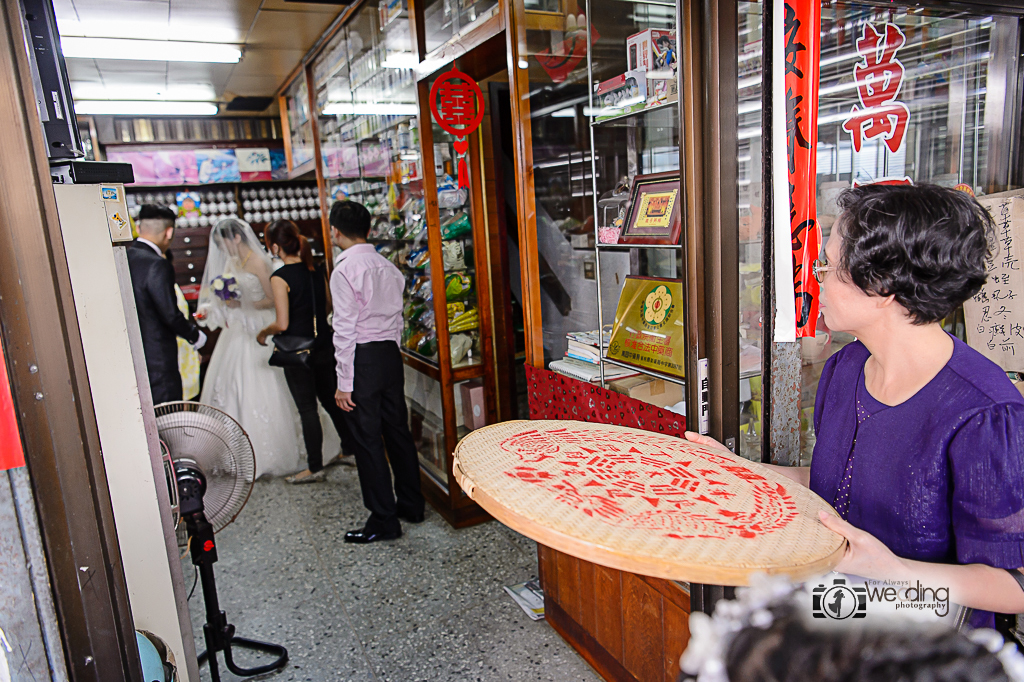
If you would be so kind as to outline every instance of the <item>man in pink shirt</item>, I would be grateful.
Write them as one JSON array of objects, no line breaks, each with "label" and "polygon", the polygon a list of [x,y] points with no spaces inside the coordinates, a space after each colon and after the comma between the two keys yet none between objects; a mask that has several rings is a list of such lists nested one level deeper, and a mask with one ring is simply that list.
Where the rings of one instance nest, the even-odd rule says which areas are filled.
[{"label": "man in pink shirt", "polygon": [[364,527],[346,533],[345,542],[362,544],[399,538],[402,533],[399,519],[418,524],[423,520],[425,504],[420,488],[419,462],[414,441],[408,426],[408,415],[404,392],[404,368],[398,344],[402,333],[404,277],[397,267],[380,255],[366,240],[372,217],[363,205],[348,201],[336,201],[332,207],[329,218],[333,242],[343,250],[331,274],[330,285],[333,302],[333,323],[338,385],[336,401],[344,412],[354,441],[356,461],[364,503],[371,514]]}]

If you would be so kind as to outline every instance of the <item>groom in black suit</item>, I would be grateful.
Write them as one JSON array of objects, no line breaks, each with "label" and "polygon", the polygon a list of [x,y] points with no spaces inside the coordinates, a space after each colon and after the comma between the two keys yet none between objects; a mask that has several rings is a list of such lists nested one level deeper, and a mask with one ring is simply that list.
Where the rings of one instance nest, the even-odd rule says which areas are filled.
[{"label": "groom in black suit", "polygon": [[127,254],[154,406],[165,402],[182,400],[182,383],[178,365],[177,337],[181,337],[198,349],[206,342],[206,336],[192,320],[182,314],[177,306],[174,288],[174,268],[164,255],[173,238],[175,213],[167,207],[148,204],[141,206],[136,222],[138,237],[128,248]]}]

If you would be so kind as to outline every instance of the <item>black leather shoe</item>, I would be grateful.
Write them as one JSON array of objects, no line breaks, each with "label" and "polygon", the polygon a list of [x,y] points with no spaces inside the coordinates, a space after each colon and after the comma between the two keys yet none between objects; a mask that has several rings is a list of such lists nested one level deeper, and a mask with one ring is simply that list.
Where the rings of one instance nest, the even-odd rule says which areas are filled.
[{"label": "black leather shoe", "polygon": [[364,527],[361,529],[353,530],[346,533],[344,540],[347,543],[362,544],[368,544],[373,542],[391,540],[400,538],[402,534],[401,530],[390,532],[367,531]]},{"label": "black leather shoe", "polygon": [[401,520],[415,524],[422,523],[425,518],[425,511],[421,511],[417,513],[412,513],[398,512],[397,515]]}]

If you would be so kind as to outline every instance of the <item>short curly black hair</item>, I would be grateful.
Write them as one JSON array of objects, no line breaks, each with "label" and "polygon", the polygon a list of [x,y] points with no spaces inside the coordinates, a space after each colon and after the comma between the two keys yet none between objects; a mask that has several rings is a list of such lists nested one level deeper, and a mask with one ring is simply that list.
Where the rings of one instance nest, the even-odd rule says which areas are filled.
[{"label": "short curly black hair", "polygon": [[329,214],[329,224],[347,237],[355,239],[366,239],[371,226],[371,217],[369,212],[362,204],[347,200],[337,200],[333,204]]},{"label": "short curly black hair", "polygon": [[930,185],[887,185],[873,184],[845,190],[837,200],[841,211],[837,224],[841,239],[840,263],[835,264],[838,276],[851,281],[866,293],[892,297],[907,310],[914,324],[927,324],[942,320],[981,289],[987,278],[986,263],[994,244],[994,228],[991,216],[974,198],[962,191]]}]

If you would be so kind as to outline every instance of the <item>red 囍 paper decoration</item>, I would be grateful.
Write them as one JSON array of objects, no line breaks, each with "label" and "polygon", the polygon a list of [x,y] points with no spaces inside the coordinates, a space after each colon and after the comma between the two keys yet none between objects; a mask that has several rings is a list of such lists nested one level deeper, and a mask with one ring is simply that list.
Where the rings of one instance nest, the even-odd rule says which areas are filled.
[{"label": "red \u56cd paper decoration", "polygon": [[484,102],[482,93],[477,83],[469,76],[453,67],[451,71],[446,72],[436,79],[431,88],[429,99],[430,108],[434,119],[441,128],[455,138],[454,148],[458,158],[458,186],[468,188],[468,172],[465,159],[469,146],[468,136],[477,130],[482,120],[484,111]]}]

